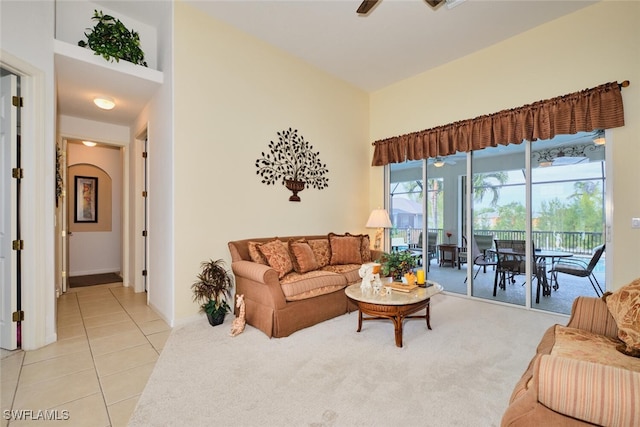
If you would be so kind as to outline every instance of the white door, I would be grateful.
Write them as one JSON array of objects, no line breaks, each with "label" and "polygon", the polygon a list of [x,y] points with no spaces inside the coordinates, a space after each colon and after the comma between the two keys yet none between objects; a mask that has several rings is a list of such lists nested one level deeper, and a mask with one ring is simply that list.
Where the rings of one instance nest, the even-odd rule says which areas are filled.
[{"label": "white door", "polygon": [[0,265],[1,291],[0,295],[2,299],[0,306],[0,347],[5,349],[12,350],[17,348],[17,323],[12,321],[12,313],[17,310],[17,279],[16,274],[12,274],[16,265],[16,251],[12,251],[12,236],[15,229],[17,200],[16,191],[17,186],[16,181],[12,176],[11,170],[16,164],[17,107],[12,105],[12,97],[17,94],[17,77],[13,75],[1,76],[0,106],[0,192],[2,203],[0,210]]}]

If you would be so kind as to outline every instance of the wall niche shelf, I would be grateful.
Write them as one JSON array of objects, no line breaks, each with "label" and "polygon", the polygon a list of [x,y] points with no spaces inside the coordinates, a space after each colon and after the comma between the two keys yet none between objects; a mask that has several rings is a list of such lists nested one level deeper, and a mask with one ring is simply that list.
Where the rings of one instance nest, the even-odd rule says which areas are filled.
[{"label": "wall niche shelf", "polygon": [[[125,125],[130,125],[153,97],[164,82],[163,72],[121,60],[110,62],[88,49],[58,40],[54,40],[54,57],[59,114]],[[99,95],[108,96],[116,100],[116,108],[106,112],[90,106],[94,97]]]}]

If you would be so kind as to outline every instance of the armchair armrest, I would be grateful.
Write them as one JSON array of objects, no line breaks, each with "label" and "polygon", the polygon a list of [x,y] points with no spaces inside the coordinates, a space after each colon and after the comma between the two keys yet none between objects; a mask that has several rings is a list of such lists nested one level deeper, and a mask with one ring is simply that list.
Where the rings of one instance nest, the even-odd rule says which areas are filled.
[{"label": "armchair armrest", "polygon": [[544,355],[539,358],[533,380],[537,382],[538,401],[549,409],[596,425],[617,426],[634,426],[640,418],[640,401],[636,400],[640,393],[640,372],[602,364],[549,355]]},{"label": "armchair armrest", "polygon": [[580,296],[575,299],[572,307],[571,316],[567,325],[569,327],[580,329],[614,338],[618,336],[618,329],[615,321],[609,311],[605,302],[599,298]]},{"label": "armchair armrest", "polygon": [[283,308],[286,304],[286,302],[276,270],[269,266],[245,260],[231,262],[231,267],[236,279],[236,294],[245,294],[245,301],[250,300],[275,308]]}]

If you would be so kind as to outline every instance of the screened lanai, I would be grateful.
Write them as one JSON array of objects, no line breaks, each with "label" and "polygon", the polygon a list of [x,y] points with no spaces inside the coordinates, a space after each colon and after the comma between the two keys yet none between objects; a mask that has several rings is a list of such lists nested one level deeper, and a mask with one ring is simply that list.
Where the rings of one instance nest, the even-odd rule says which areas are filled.
[{"label": "screened lanai", "polygon": [[[588,262],[594,249],[605,242],[606,204],[606,181],[604,132],[596,131],[556,137],[552,139],[491,147],[468,153],[458,153],[438,159],[420,160],[389,164],[388,207],[393,226],[386,241],[405,242],[407,248],[420,258],[428,278],[441,283],[448,292],[561,313],[569,313],[574,298],[578,295],[597,295],[588,278],[553,272],[557,264],[567,261],[580,263]],[[496,260],[498,256],[495,240],[524,241],[530,247],[524,252],[521,270],[508,280],[504,280],[495,265],[474,265],[474,260],[480,252],[486,261]],[[606,251],[593,270],[594,279],[605,288]],[[436,256],[430,260],[427,255],[426,240],[420,237],[434,232],[437,236]],[[387,249],[403,250],[404,246]]]}]

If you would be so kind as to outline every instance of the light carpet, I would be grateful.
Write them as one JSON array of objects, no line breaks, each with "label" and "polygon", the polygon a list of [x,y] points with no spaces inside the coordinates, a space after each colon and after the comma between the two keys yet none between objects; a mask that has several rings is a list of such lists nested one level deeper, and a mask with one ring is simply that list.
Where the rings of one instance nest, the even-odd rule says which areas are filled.
[{"label": "light carpet", "polygon": [[257,329],[248,325],[243,333],[235,337],[228,336],[233,316],[229,316],[223,325],[211,328],[205,318],[173,329],[130,421],[130,426],[198,426],[205,425],[252,426],[498,426],[514,386],[526,368],[544,331],[554,323],[566,324],[568,317],[524,310],[440,293],[431,299],[431,330],[427,330],[424,320],[410,319],[404,323],[404,348],[395,347],[393,324],[389,321],[366,321],[361,332],[357,333],[357,312],[350,313],[297,332],[286,338],[270,339]]}]

